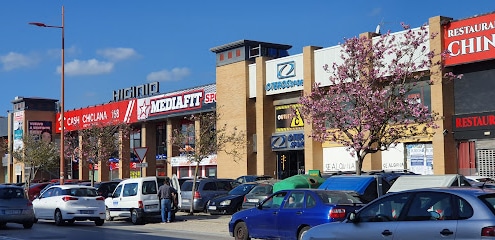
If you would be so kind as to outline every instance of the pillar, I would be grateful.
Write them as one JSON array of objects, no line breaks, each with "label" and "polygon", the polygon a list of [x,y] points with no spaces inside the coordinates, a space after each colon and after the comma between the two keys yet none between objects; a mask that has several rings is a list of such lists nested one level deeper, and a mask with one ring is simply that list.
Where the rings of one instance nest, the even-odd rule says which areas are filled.
[{"label": "pillar", "polygon": [[145,162],[149,165],[142,169],[142,177],[151,176],[156,176],[156,126],[152,123],[146,122],[141,124],[141,138],[142,146],[148,148],[147,150],[145,159],[140,159]]}]

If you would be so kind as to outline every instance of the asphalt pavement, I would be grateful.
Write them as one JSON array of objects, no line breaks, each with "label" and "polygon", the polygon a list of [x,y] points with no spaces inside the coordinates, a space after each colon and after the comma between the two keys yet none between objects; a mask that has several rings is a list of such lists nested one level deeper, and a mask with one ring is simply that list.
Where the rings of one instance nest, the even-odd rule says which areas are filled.
[{"label": "asphalt pavement", "polygon": [[161,223],[161,217],[156,218],[149,221],[144,227],[149,228],[164,228],[176,231],[180,231],[197,232],[204,233],[221,234],[229,237],[228,225],[231,215],[211,215],[207,213],[195,213],[191,215],[185,212],[176,212],[176,221],[169,223]]}]

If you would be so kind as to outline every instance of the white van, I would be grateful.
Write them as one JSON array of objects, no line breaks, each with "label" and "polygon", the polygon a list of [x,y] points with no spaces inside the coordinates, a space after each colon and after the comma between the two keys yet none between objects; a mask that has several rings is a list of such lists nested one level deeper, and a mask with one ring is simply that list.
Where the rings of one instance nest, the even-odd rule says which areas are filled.
[{"label": "white van", "polygon": [[388,191],[388,193],[421,188],[442,187],[468,187],[472,185],[469,182],[463,175],[457,174],[446,174],[444,175],[403,175],[398,178],[392,185]]},{"label": "white van", "polygon": [[[152,177],[145,177],[128,179],[121,181],[115,189],[113,193],[108,196],[105,200],[106,210],[106,221],[112,221],[114,217],[120,217],[129,218],[133,224],[143,224],[146,218],[154,216],[160,216],[161,214],[160,203],[157,195],[158,187],[164,183],[154,176]],[[171,181],[173,187],[175,181]],[[174,213],[172,217],[174,219],[175,215]]]}]

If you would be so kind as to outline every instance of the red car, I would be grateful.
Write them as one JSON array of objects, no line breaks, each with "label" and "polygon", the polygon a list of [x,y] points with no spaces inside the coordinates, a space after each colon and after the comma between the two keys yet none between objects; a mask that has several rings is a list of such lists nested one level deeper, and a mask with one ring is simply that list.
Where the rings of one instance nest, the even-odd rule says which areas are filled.
[{"label": "red car", "polygon": [[40,194],[40,192],[48,185],[52,183],[50,182],[45,182],[41,183],[35,183],[31,185],[30,186],[28,193],[29,199],[30,200],[32,201],[36,196]]}]

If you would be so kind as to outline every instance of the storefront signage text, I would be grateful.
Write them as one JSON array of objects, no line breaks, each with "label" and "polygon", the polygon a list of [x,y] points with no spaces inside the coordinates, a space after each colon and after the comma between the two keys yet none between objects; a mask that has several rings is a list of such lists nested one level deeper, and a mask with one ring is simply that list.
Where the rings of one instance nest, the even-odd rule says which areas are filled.
[{"label": "storefront signage text", "polygon": [[478,17],[452,22],[444,26],[444,48],[450,52],[449,56],[446,58],[445,63],[448,66],[490,59],[494,58],[495,54],[495,14],[489,14]]},{"label": "storefront signage text", "polygon": [[272,151],[273,150],[297,150],[304,149],[304,134],[302,133],[293,133],[289,134],[278,134],[272,135],[271,140]]},{"label": "storefront signage text", "polygon": [[457,131],[463,131],[477,129],[481,129],[494,128],[495,126],[495,113],[491,112],[492,113],[484,113],[469,115],[462,115],[454,116],[454,132]]},{"label": "storefront signage text", "polygon": [[[116,102],[112,102],[107,104],[89,107],[76,110],[68,111],[64,112],[64,127],[66,131],[73,131],[87,128],[95,124],[98,125],[108,125],[120,123],[132,123],[137,122],[136,111],[136,99],[132,100],[127,100]],[[60,123],[60,114],[57,112],[56,131],[59,134],[61,130]]]},{"label": "storefront signage text", "polygon": [[203,90],[199,92],[195,92],[183,93],[179,95],[172,96],[168,96],[164,98],[160,99],[154,99],[150,101],[151,106],[150,113],[152,114],[186,109],[190,109],[201,108],[202,100],[204,94]]},{"label": "storefront signage text", "polygon": [[113,101],[117,101],[124,100],[132,98],[138,98],[148,96],[159,93],[159,82],[151,82],[153,83],[142,84],[144,85],[139,85],[131,87],[113,91]]}]

